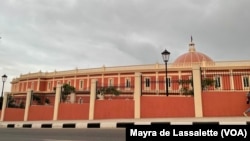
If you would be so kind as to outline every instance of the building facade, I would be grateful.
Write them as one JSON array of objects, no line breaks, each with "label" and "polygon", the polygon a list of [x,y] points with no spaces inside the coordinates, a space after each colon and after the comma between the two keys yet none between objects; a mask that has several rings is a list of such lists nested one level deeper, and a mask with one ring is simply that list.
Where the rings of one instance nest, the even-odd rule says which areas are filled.
[{"label": "building facade", "polygon": [[[88,113],[77,117],[65,116],[62,109],[60,116],[60,108],[56,117],[62,117],[58,119],[85,119],[108,118],[137,118],[160,117],[184,117],[221,116],[236,116],[241,115],[246,106],[242,104],[236,104],[244,101],[244,94],[250,90],[249,82],[250,72],[250,60],[240,61],[215,61],[205,54],[200,52],[196,51],[195,43],[191,41],[188,46],[188,52],[181,55],[172,63],[168,64],[167,78],[165,71],[165,64],[153,64],[128,66],[106,67],[104,66],[99,68],[81,69],[76,68],[75,70],[47,72],[42,72],[23,74],[19,77],[12,80],[11,85],[12,85],[10,95],[15,98],[16,103],[20,105],[20,103],[27,100],[27,92],[32,90],[32,94],[39,94],[44,100],[46,96],[52,101],[51,105],[55,105],[56,87],[66,83],[76,88],[74,95],[68,97],[68,103],[75,104],[90,104],[82,110]],[[108,106],[99,101],[92,102],[91,92],[96,94],[96,91],[91,90],[94,84],[96,90],[101,87],[105,87],[112,86],[117,88],[121,92],[119,96],[115,97],[111,95],[106,96],[107,99],[115,99],[118,101],[112,101],[118,108],[113,110],[113,112],[100,110],[102,106]],[[218,101],[217,107],[206,102],[224,97],[230,95],[224,107],[219,106],[222,104]],[[241,107],[235,111],[219,113],[224,110],[227,110],[226,105],[237,103],[233,106]],[[177,107],[178,112],[164,109],[159,107],[166,107],[166,103],[171,104],[167,107]],[[53,119],[52,116],[56,112],[52,107],[50,116],[44,119]],[[35,120],[39,117],[27,118],[26,114],[26,120]],[[120,109],[128,112],[119,114]],[[166,90],[168,90],[169,96],[166,100]],[[232,102],[231,99],[234,99],[240,97],[237,101]],[[183,103],[176,106],[176,101]],[[216,96],[217,93],[217,98],[208,98],[211,96]],[[126,105],[124,110],[124,105],[117,106],[122,103]],[[132,103],[127,103],[127,98]],[[2,120],[7,119],[2,115]],[[220,112],[215,110],[221,108]],[[98,102],[101,106],[98,108]],[[185,99],[184,102],[180,98]],[[206,103],[211,106],[204,105]],[[62,107],[67,105],[59,105]],[[151,101],[156,98],[156,101]]]},{"label": "building facade", "polygon": [[[12,80],[11,93],[15,94],[22,93],[26,93],[29,88],[36,92],[45,93],[53,92],[57,84],[68,83],[76,88],[77,93],[83,94],[90,90],[90,84],[92,79],[98,79],[98,86],[115,86],[122,90],[123,93],[132,93],[134,85],[135,75],[136,71],[142,73],[142,93],[157,94],[164,94],[166,90],[165,81],[166,83],[165,65],[161,64],[150,64],[148,65],[122,66],[116,67],[106,67],[87,69],[78,69],[66,71],[42,72],[24,74],[19,77]],[[168,63],[168,89],[170,93],[175,94],[179,93],[182,87],[179,81],[182,80],[192,80],[192,66],[199,66],[201,69],[201,78],[212,78],[215,82],[215,86],[208,89],[213,90],[249,90],[249,81],[250,61],[225,61],[217,62],[212,60],[211,58],[204,54],[196,51],[195,44],[191,41],[188,52],[180,56],[172,63]],[[187,87],[192,90],[191,85],[186,86]]]}]

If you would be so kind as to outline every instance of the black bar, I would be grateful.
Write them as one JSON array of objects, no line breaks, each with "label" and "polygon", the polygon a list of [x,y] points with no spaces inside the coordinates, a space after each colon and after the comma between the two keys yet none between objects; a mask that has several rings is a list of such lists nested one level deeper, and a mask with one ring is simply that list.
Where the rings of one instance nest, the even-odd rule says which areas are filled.
[{"label": "black bar", "polygon": [[193,125],[170,125],[166,126],[166,124],[160,125],[159,123],[157,126],[153,125],[141,125],[127,126],[126,129],[126,141],[132,141],[130,140],[141,141],[159,141],[174,140],[174,139],[178,140],[182,139],[183,140],[196,140],[207,139],[215,141],[222,141],[220,140],[227,141],[232,140],[245,141],[249,141],[250,139],[250,125],[219,125],[216,123],[210,122],[212,123],[200,123]]},{"label": "black bar", "polygon": [[23,124],[23,128],[32,128],[32,124]]},{"label": "black bar", "polygon": [[42,123],[41,128],[52,128],[52,124],[43,124]]},{"label": "black bar", "polygon": [[87,126],[87,128],[100,128],[100,123],[88,123]]},{"label": "black bar", "polygon": [[133,126],[134,124],[134,122],[118,122],[116,126],[118,127],[116,128],[125,128],[129,126]]},{"label": "black bar", "polygon": [[14,128],[15,126],[15,124],[9,124],[8,123],[7,128]]},{"label": "black bar", "polygon": [[75,128],[76,126],[76,124],[72,123],[65,123],[64,125],[63,123],[63,128]]}]

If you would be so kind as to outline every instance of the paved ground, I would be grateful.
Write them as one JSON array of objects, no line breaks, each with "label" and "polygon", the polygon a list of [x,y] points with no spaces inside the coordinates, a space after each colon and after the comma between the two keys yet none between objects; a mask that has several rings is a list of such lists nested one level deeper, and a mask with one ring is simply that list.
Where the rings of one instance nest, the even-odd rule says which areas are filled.
[{"label": "paved ground", "polygon": [[50,121],[6,121],[0,122],[0,128],[120,128],[124,127],[128,125],[146,125],[159,124],[180,125],[185,125],[204,124],[208,124],[229,125],[250,125],[250,117],[246,117],[242,116],[243,117],[218,117],[186,118],[154,118],[132,119],[117,119],[95,120],[72,120]]}]

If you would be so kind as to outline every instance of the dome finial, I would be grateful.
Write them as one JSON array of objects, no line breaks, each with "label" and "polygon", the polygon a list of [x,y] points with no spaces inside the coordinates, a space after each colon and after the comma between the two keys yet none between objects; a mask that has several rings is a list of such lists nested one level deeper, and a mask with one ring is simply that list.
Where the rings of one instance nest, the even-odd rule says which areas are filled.
[{"label": "dome finial", "polygon": [[193,38],[191,34],[191,41],[189,45],[189,52],[195,52],[195,44],[193,42]]}]

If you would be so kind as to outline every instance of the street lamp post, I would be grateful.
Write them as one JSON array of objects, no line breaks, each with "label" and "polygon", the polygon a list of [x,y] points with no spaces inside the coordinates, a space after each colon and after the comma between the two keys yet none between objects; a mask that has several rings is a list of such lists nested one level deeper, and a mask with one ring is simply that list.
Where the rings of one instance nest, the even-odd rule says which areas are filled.
[{"label": "street lamp post", "polygon": [[166,96],[168,96],[168,79],[167,75],[168,77],[167,72],[167,64],[169,59],[170,53],[170,52],[165,49],[161,54],[162,54],[163,61],[165,62],[165,73],[166,77],[165,75],[166,79]]},{"label": "street lamp post", "polygon": [[2,77],[3,86],[2,87],[1,100],[3,97],[4,84],[7,79],[7,75],[5,73]]}]

